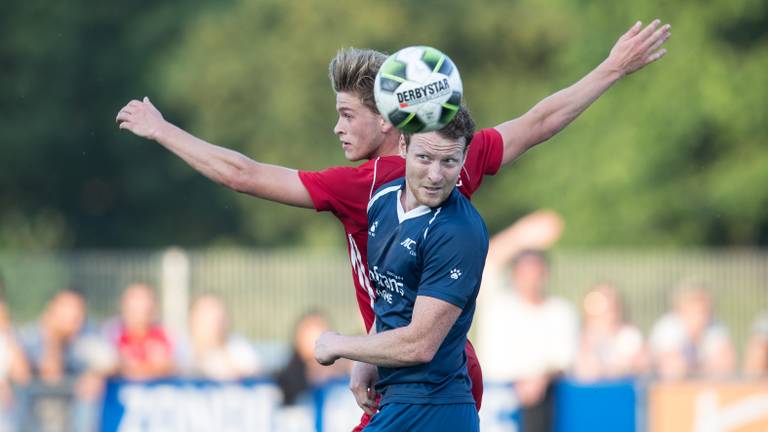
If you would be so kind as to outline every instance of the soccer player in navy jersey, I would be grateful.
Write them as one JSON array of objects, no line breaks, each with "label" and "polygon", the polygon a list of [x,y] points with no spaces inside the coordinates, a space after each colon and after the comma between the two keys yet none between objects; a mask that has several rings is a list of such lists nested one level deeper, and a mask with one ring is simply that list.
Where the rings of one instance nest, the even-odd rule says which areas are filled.
[{"label": "soccer player in navy jersey", "polygon": [[[401,134],[377,112],[373,97],[373,80],[386,56],[375,50],[343,50],[331,61],[330,72],[339,118],[333,130],[341,142],[345,157],[351,161],[366,161],[358,166],[335,167],[316,172],[304,171],[258,162],[240,153],[207,142],[166,121],[148,98],[130,101],[117,115],[119,126],[139,136],[156,141],[178,156],[206,177],[231,189],[257,197],[294,206],[332,212],[344,226],[356,296],[366,331],[372,327],[375,294],[368,279],[366,205],[373,192],[383,184],[404,175],[404,161],[398,154]],[[661,58],[667,51],[661,47],[670,35],[670,27],[656,20],[644,28],[638,22],[619,38],[606,59],[578,82],[544,99],[522,115],[491,128],[482,129],[475,134],[459,178],[459,191],[468,197],[479,187],[485,175],[491,175],[532,147],[547,140],[567,126],[619,79]],[[351,387],[360,406],[367,412],[368,389],[372,387],[371,376],[363,374],[365,368],[354,368]],[[482,396],[482,381],[479,363],[469,342],[467,348],[475,398],[479,409]]]},{"label": "soccer player in navy jersey", "polygon": [[467,371],[466,336],[471,324],[488,246],[488,235],[484,222],[466,197],[461,194],[456,186],[474,130],[474,123],[466,110],[462,110],[446,127],[436,132],[413,135],[405,146],[406,171],[405,177],[386,184],[377,190],[368,204],[368,260],[369,276],[376,293],[374,306],[375,326],[367,336],[344,336],[331,332],[324,332],[316,342],[315,357],[321,364],[331,364],[341,357],[378,366],[377,392],[382,395],[379,411],[364,431],[454,431],[469,432],[479,430],[479,421],[471,391],[471,382]]}]

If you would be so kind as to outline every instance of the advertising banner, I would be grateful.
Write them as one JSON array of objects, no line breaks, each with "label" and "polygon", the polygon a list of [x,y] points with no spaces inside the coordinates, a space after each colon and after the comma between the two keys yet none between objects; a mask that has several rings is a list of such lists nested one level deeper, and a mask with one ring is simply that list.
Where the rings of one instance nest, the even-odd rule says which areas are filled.
[{"label": "advertising banner", "polygon": [[680,383],[660,383],[652,385],[649,390],[649,432],[768,432],[768,382],[682,382]]}]

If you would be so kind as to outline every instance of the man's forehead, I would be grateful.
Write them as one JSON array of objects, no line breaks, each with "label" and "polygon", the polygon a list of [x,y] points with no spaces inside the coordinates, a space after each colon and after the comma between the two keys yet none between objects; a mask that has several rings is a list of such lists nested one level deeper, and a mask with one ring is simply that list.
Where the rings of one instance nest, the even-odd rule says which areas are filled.
[{"label": "man's forehead", "polygon": [[348,92],[337,92],[336,95],[336,106],[338,110],[345,109],[351,110],[355,110],[363,107],[362,101],[360,99],[356,94]]},{"label": "man's forehead", "polygon": [[411,137],[411,146],[416,150],[432,153],[447,154],[452,154],[458,152],[463,152],[464,148],[463,142],[463,138],[453,139],[444,138],[435,132],[415,134]]}]

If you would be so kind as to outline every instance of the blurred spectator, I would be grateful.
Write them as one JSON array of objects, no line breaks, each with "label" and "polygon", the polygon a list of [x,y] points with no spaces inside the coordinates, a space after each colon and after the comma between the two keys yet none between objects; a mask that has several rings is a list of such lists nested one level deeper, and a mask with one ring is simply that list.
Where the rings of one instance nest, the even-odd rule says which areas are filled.
[{"label": "blurred spectator", "polygon": [[[571,367],[576,349],[578,321],[575,309],[565,300],[547,294],[546,287],[549,271],[549,263],[541,250],[550,246],[558,240],[563,230],[563,220],[553,211],[538,211],[527,215],[491,238],[478,305],[478,350],[485,377],[493,380],[514,382],[517,396],[522,407],[522,431],[548,431],[552,430],[553,404],[553,381]],[[511,260],[511,285],[504,277]]]},{"label": "blurred spectator", "polygon": [[199,377],[217,380],[234,380],[254,375],[258,372],[260,367],[257,353],[252,345],[244,338],[230,333],[228,312],[224,304],[219,298],[212,295],[204,295],[195,300],[191,307],[189,321],[189,335],[187,339],[179,343],[177,350],[177,365],[181,374],[189,376]]},{"label": "blurred spectator", "polygon": [[660,377],[670,379],[681,379],[691,377],[718,378],[727,376],[735,371],[735,352],[727,328],[713,317],[713,307],[711,297],[700,282],[688,281],[682,284],[676,293],[673,310],[664,316],[655,323],[651,332],[650,341],[654,367]]},{"label": "blurred spectator", "polygon": [[576,378],[583,381],[594,381],[604,379],[611,379],[641,374],[646,368],[646,358],[643,337],[639,329],[625,320],[623,304],[619,292],[612,284],[601,283],[594,286],[585,296],[582,305],[583,322],[573,372]]},{"label": "blurred spectator", "polygon": [[[559,238],[563,224],[559,216],[552,212],[541,211],[526,216],[491,239],[479,304],[478,337],[479,357],[486,379],[514,382],[517,396],[522,407],[522,431],[550,431],[552,427],[553,399],[553,381],[572,366],[577,337],[577,317],[573,306],[564,300],[547,294],[546,285],[549,273],[549,264],[543,252],[530,249],[547,247]],[[502,276],[512,257],[511,286]]]},{"label": "blurred spectator", "polygon": [[349,361],[337,361],[333,366],[322,366],[315,360],[314,353],[315,342],[321,333],[330,329],[330,325],[325,315],[317,311],[310,311],[302,315],[296,324],[291,357],[287,365],[277,373],[276,380],[283,393],[285,405],[293,405],[307,401],[313,388],[331,379],[348,375]]},{"label": "blurred spectator", "polygon": [[768,312],[757,318],[752,327],[752,335],[748,343],[745,359],[745,372],[748,376],[755,377],[768,377]]},{"label": "blurred spectator", "polygon": [[164,329],[156,320],[156,300],[154,292],[150,286],[140,283],[135,283],[128,286],[122,293],[119,319],[105,325],[105,330],[118,352],[119,364],[118,372],[122,377],[135,380],[148,380],[166,377],[170,376],[174,371],[171,343]]},{"label": "blurred spectator", "polygon": [[5,301],[5,287],[4,282],[0,273],[0,431],[13,430],[11,413],[14,401],[13,386],[27,384],[30,379],[30,367],[17,340],[10,319]]},{"label": "blurred spectator", "polygon": [[34,377],[46,386],[60,386],[65,389],[72,384],[75,397],[71,418],[72,424],[67,430],[82,431],[93,430],[97,418],[98,402],[103,390],[104,377],[114,369],[115,356],[106,343],[97,336],[86,323],[86,305],[82,295],[72,290],[64,290],[59,292],[50,300],[38,322],[20,330],[20,341],[27,357],[31,363]]}]

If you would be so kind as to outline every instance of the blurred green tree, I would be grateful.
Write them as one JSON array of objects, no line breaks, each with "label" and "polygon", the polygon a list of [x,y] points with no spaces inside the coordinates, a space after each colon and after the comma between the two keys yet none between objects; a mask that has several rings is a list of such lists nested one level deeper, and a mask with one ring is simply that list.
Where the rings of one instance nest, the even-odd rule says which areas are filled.
[{"label": "blurred green tree", "polygon": [[339,47],[360,46],[391,52],[405,45],[428,44],[446,51],[461,68],[467,100],[481,126],[491,126],[520,114],[547,95],[577,80],[604,59],[616,38],[638,18],[646,22],[657,17],[674,24],[669,55],[659,63],[621,81],[566,130],[488,180],[474,200],[494,232],[533,208],[550,207],[562,213],[567,223],[565,245],[768,245],[767,149],[768,6],[761,0],[611,2],[606,0],[492,1],[358,1],[235,0],[202,7],[202,2],[138,1],[119,9],[96,3],[52,6],[35,1],[0,6],[0,71],[4,155],[0,161],[0,246],[120,246],[149,247],[173,243],[187,246],[235,243],[249,245],[325,245],[341,240],[333,218],[241,196],[212,184],[158,146],[119,132],[112,121],[118,109],[131,98],[148,94],[169,120],[212,142],[235,149],[258,160],[310,170],[346,163],[331,130],[335,122],[334,97],[326,75],[327,63]]}]

